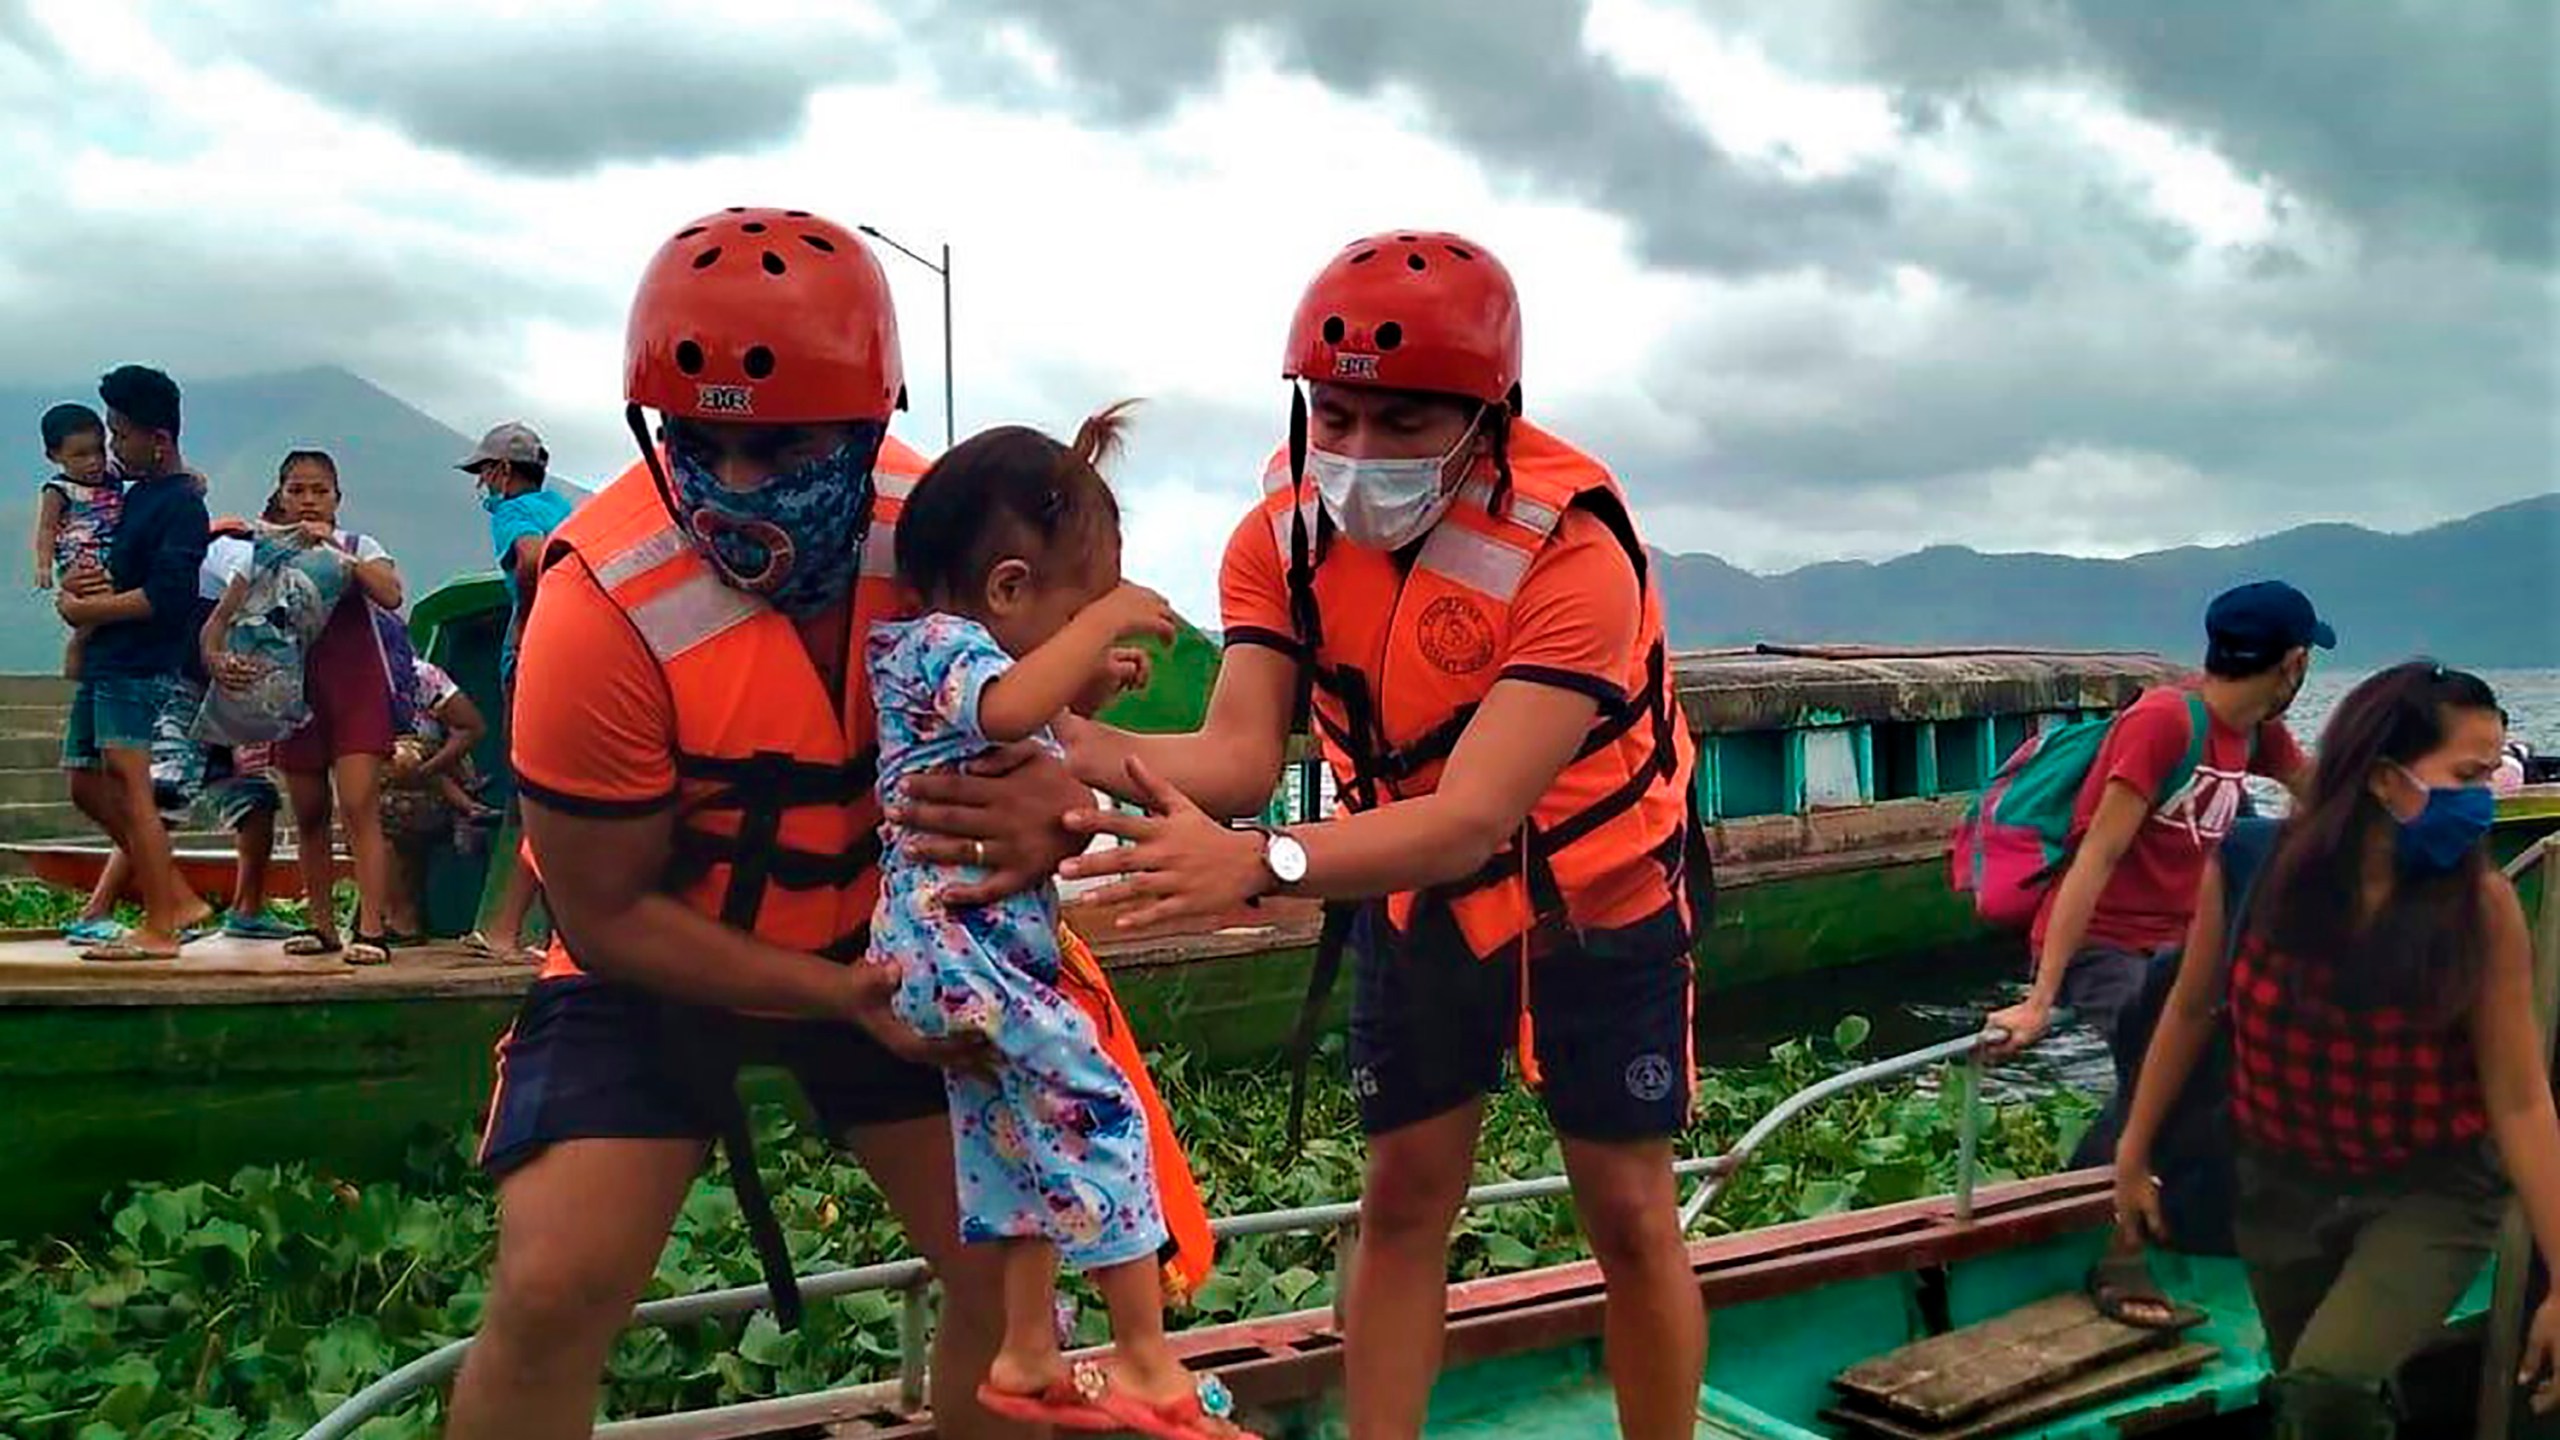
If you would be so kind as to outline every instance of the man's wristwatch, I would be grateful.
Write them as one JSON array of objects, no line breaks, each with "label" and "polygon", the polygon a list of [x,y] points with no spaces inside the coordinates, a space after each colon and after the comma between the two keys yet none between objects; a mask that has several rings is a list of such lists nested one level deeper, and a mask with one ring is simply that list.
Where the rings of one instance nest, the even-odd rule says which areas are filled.
[{"label": "man's wristwatch", "polygon": [[[1263,863],[1272,883],[1262,894],[1274,893],[1302,882],[1307,874],[1308,860],[1304,848],[1296,839],[1272,827],[1258,825],[1251,827],[1264,838]],[[1249,903],[1258,903],[1261,894],[1250,898]]]}]

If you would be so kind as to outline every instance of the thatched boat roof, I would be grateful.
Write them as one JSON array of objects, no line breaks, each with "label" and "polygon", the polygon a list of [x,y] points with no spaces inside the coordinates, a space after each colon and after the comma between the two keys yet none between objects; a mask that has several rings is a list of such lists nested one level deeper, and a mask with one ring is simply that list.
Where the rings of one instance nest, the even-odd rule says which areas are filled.
[{"label": "thatched boat roof", "polygon": [[1921,648],[1763,645],[1748,648],[1683,652],[1672,657],[1677,687],[1692,729],[1701,733],[1738,732],[1821,724],[1907,722],[2120,707],[2146,687],[2174,681],[2186,671],[2154,653],[2084,652],[1991,648]]}]

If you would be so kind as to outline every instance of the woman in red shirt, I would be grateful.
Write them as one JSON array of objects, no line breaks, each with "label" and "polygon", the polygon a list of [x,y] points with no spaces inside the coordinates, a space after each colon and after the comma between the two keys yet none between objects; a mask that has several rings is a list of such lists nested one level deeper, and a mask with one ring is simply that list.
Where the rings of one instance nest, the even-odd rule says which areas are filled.
[{"label": "woman in red shirt", "polygon": [[[2533,1018],[2531,943],[2519,898],[2481,846],[2496,808],[2488,786],[2501,758],[2505,725],[2492,690],[2477,677],[2420,660],[2378,673],[2346,696],[2323,735],[2307,804],[2272,837],[2255,822],[2233,831],[2201,887],[2183,967],[2148,1053],[2116,1158],[2117,1202],[2126,1224],[2157,1239],[2165,1237],[2150,1147],[2226,1005],[2233,1050],[2231,1118],[2238,1145],[2238,1241],[2275,1369],[2279,1437],[2355,1440],[2398,1433],[2391,1383],[2482,1269],[2513,1189],[2547,1262],[2560,1258],[2560,1128]],[[2560,1404],[2560,1300],[2546,1300],[2533,1321],[2523,1372],[2537,1412]],[[2237,931],[2225,935],[2225,885],[2238,888]]]}]

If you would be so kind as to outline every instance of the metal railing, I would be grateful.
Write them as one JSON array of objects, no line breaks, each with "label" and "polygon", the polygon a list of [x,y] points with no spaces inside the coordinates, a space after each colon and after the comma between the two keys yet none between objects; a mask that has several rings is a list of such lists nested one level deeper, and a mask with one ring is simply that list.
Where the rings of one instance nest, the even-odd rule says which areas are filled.
[{"label": "metal railing", "polygon": [[[1972,1219],[1983,1048],[2004,1037],[1998,1029],[1987,1029],[1826,1077],[1789,1095],[1721,1153],[1676,1161],[1675,1178],[1707,1177],[1680,1212],[1683,1234],[1698,1222],[1749,1156],[1797,1114],[1841,1093],[1901,1077],[1963,1055],[1958,1171],[1953,1207],[1959,1222]],[[924,1403],[931,1267],[919,1258],[818,1272],[800,1279],[804,1302],[813,1303],[858,1293],[893,1290],[901,1297],[899,1405],[917,1411]],[[300,1440],[343,1440],[366,1422],[457,1372],[474,1339],[465,1336],[409,1362],[361,1389],[305,1431]],[[1222,1240],[1287,1233],[1334,1232],[1337,1256],[1346,1259],[1359,1205],[1357,1200],[1223,1217],[1212,1222],[1212,1234]],[[637,1306],[627,1328],[665,1327],[750,1313],[770,1307],[770,1288],[756,1283],[648,1302]],[[1463,1198],[1460,1210],[1562,1197],[1571,1193],[1568,1176],[1553,1175],[1474,1186]]]},{"label": "metal railing", "polygon": [[[2005,1037],[1998,1029],[1987,1029],[1828,1076],[1789,1095],[1720,1154],[1683,1160],[1674,1166],[1676,1177],[1706,1176],[1681,1209],[1683,1234],[1701,1219],[1751,1154],[1801,1112],[1837,1095],[1962,1058],[1953,1078],[1960,1091],[1958,1171],[1952,1198],[1955,1219],[1970,1222],[1978,1179],[1978,1148],[1985,1049]],[[804,1298],[811,1302],[871,1291],[896,1291],[901,1297],[899,1404],[909,1412],[922,1408],[928,1345],[930,1266],[920,1258],[820,1272],[800,1280]],[[362,1389],[305,1432],[300,1440],[344,1440],[365,1422],[455,1373],[473,1341],[465,1337],[409,1362]],[[1338,1255],[1345,1256],[1359,1205],[1349,1201],[1228,1217],[1213,1222],[1212,1233],[1220,1239],[1322,1231],[1335,1232]],[[753,1312],[770,1306],[770,1290],[759,1283],[649,1302],[637,1307],[628,1328],[662,1327]],[[1460,1210],[1565,1196],[1570,1182],[1559,1175],[1473,1186]],[[2515,881],[2547,859],[2545,911],[2560,900],[2560,835],[2538,840],[2503,869]],[[2502,1265],[2498,1309],[2511,1318],[2521,1305],[2521,1275]],[[2546,1017],[2552,1007],[2560,956],[2545,953],[2538,964],[2538,984]],[[2547,915],[2541,933],[2560,932]],[[2511,1352],[2512,1336],[2500,1337]]]}]

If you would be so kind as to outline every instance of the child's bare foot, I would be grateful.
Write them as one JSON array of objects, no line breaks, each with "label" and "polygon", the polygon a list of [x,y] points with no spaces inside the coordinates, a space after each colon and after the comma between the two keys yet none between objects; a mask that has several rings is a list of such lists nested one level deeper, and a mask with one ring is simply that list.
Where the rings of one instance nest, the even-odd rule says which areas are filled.
[{"label": "child's bare foot", "polygon": [[1000,1392],[1021,1395],[1037,1395],[1068,1376],[1068,1368],[1061,1354],[1053,1349],[1044,1355],[1018,1356],[1009,1351],[1000,1351],[990,1365],[986,1380],[987,1386]]}]

